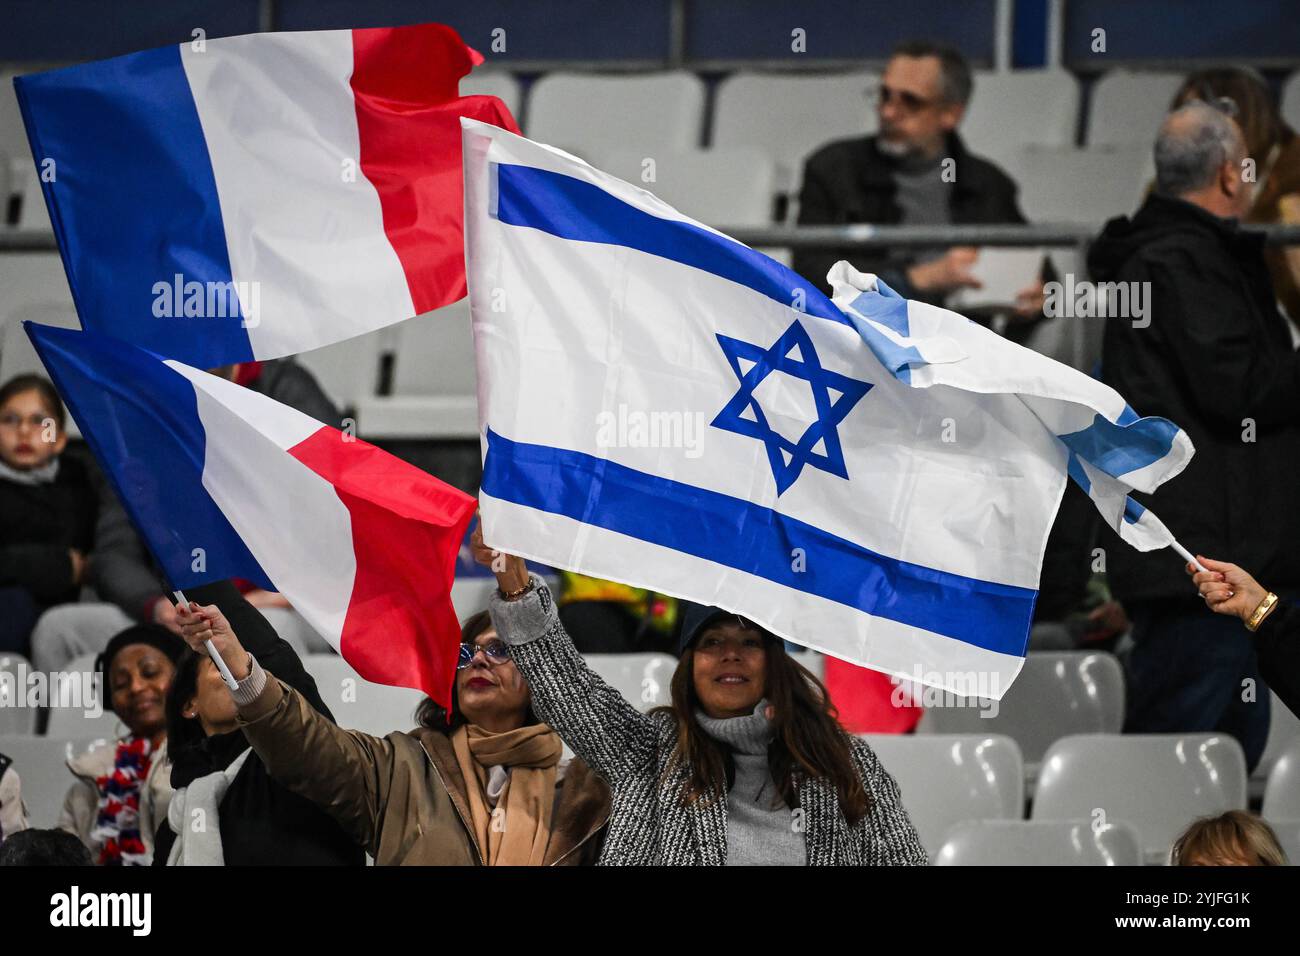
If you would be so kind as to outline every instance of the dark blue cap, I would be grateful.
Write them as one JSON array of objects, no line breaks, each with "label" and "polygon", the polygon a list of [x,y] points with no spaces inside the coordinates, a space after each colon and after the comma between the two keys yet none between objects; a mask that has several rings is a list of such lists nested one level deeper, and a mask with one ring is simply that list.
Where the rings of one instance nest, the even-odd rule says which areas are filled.
[{"label": "dark blue cap", "polygon": [[740,621],[765,633],[768,633],[757,624],[734,613],[715,606],[707,606],[684,600],[679,600],[678,607],[681,624],[681,628],[678,646],[679,657],[707,627],[722,617]]}]

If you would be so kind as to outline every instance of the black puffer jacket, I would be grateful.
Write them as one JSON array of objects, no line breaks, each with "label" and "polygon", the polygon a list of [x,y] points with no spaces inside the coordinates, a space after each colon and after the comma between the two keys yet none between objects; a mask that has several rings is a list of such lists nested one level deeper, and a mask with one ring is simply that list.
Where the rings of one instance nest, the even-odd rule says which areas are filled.
[{"label": "black puffer jacket", "polygon": [[0,586],[21,586],[29,592],[38,604],[47,605],[77,600],[79,588],[72,578],[71,549],[78,549],[85,555],[90,553],[95,525],[98,493],[92,481],[92,469],[74,455],[65,453],[61,458],[55,480],[49,484],[27,485],[0,478]]},{"label": "black puffer jacket", "polygon": [[[1131,220],[1124,216],[1110,221],[1090,252],[1088,266],[1094,280],[1149,283],[1149,327],[1135,327],[1134,318],[1107,318],[1103,349],[1103,380],[1118,390],[1141,416],[1164,416],[1184,428],[1196,448],[1187,470],[1151,495],[1136,494],[1189,550],[1241,564],[1276,589],[1300,589],[1300,510],[1293,502],[1300,482],[1300,363],[1276,304],[1260,238],[1187,202],[1153,195]],[[1136,552],[1106,530],[1109,578],[1114,595],[1122,601],[1193,597],[1181,561],[1166,551]]]}]

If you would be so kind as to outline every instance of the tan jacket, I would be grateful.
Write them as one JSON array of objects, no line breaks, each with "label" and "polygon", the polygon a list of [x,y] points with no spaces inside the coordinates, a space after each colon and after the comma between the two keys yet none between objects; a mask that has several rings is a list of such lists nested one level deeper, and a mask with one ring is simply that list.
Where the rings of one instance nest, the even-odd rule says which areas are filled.
[{"label": "tan jacket", "polygon": [[[378,737],[343,729],[317,713],[301,695],[268,673],[264,689],[252,702],[239,708],[239,723],[273,779],[324,808],[381,865],[481,865],[483,858],[472,832],[466,784],[446,733],[425,728]],[[609,788],[578,759],[571,761],[557,786],[557,800],[545,865],[574,865],[595,863],[609,814]]]},{"label": "tan jacket", "polygon": [[[58,827],[77,836],[91,850],[92,860],[97,857],[102,844],[90,835],[95,826],[100,796],[95,780],[112,772],[116,747],[114,742],[93,749],[69,759],[66,764],[76,779],[67,792]],[[142,840],[149,853],[153,853],[155,836],[158,826],[165,820],[173,791],[170,782],[171,766],[165,741],[152,758],[150,768],[141,790],[139,812],[139,826]]]}]

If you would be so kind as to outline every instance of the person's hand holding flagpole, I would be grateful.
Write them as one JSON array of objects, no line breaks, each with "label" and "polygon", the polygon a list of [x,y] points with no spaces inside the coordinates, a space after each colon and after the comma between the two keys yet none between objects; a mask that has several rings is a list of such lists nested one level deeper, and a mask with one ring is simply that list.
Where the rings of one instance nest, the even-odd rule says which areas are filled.
[{"label": "person's hand holding flagpole", "polygon": [[[231,691],[237,690],[239,680],[248,676],[248,656],[224,617],[217,608],[191,604],[181,591],[177,590],[177,615],[182,637],[195,651],[205,650],[221,674],[223,680]],[[234,666],[243,672],[242,677],[236,678],[226,660],[227,656],[235,662]]]}]

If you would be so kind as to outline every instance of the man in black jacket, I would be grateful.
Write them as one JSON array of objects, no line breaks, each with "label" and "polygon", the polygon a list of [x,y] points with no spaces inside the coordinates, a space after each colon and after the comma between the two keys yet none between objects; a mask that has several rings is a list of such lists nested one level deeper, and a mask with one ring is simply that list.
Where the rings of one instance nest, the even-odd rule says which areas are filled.
[{"label": "man in black jacket", "polygon": [[[1000,224],[1025,222],[1016,200],[1017,189],[1011,178],[991,162],[968,153],[956,131],[973,89],[970,69],[960,54],[948,46],[914,41],[897,47],[882,76],[878,102],[879,134],[833,142],[816,151],[805,164],[798,219],[799,225],[852,224]],[[837,260],[845,259],[864,272],[874,272],[901,295],[941,304],[949,292],[980,285],[970,272],[977,254],[973,248],[909,250],[892,253],[846,247],[799,250],[792,259],[793,269],[828,292],[826,273]],[[1024,316],[1035,312],[1041,283],[1022,292]]]},{"label": "man in black jacket", "polygon": [[[1283,593],[1300,591],[1300,511],[1293,502],[1300,465],[1300,365],[1283,318],[1277,311],[1260,238],[1240,231],[1235,220],[1250,204],[1250,184],[1243,180],[1244,142],[1231,117],[1197,101],[1169,114],[1156,143],[1156,192],[1133,217],[1111,220],[1091,251],[1088,265],[1094,280],[1148,284],[1144,318],[1108,318],[1103,344],[1103,377],[1141,414],[1167,417],[1184,429],[1197,450],[1185,473],[1150,496],[1136,495],[1193,552],[1228,555],[1255,570]],[[1249,636],[1231,621],[1215,616],[1188,590],[1180,562],[1167,551],[1139,553],[1114,540],[1107,557],[1111,588],[1134,622],[1127,729],[1134,732],[1221,731],[1237,736],[1252,768],[1263,752],[1269,724],[1268,698]]]}]

